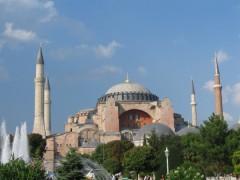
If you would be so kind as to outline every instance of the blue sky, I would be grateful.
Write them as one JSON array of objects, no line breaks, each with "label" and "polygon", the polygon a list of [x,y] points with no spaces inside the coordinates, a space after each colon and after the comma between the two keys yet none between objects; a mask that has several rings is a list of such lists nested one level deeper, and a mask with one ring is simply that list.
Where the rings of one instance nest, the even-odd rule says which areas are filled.
[{"label": "blue sky", "polygon": [[90,0],[86,1],[80,0],[63,0],[59,1],[39,0],[0,0],[0,117],[6,121],[9,131],[14,131],[15,126],[27,120],[29,132],[32,128],[34,104],[34,78],[36,55],[40,43],[42,43],[45,61],[45,70],[50,79],[52,90],[52,124],[54,132],[62,132],[68,116],[77,112],[78,110],[95,106],[97,98],[104,94],[107,89],[113,85],[124,80],[127,71],[131,80],[144,85],[161,98],[169,97],[172,102],[175,112],[181,113],[186,120],[191,118],[190,104],[191,76],[195,81],[198,106],[198,117],[200,122],[207,119],[214,110],[213,94],[211,90],[211,82],[214,72],[212,59],[216,51],[219,57],[223,88],[225,118],[226,117],[231,125],[239,120],[240,96],[240,2],[236,0],[206,0],[198,1],[194,0],[170,1],[154,0],[150,1],[144,0]]}]

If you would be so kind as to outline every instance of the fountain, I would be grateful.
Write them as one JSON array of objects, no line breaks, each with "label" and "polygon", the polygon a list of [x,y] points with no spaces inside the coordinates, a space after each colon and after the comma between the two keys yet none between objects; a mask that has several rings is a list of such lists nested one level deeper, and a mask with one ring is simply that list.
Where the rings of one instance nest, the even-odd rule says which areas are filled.
[{"label": "fountain", "polygon": [[3,164],[8,163],[11,158],[13,157],[16,159],[21,159],[25,161],[26,162],[30,162],[28,140],[27,133],[27,129],[26,122],[24,122],[21,126],[21,128],[17,127],[16,128],[14,139],[11,147],[10,139],[10,135],[7,134],[6,130],[6,126],[4,120],[1,124],[0,135],[0,142],[1,156],[0,162]]}]

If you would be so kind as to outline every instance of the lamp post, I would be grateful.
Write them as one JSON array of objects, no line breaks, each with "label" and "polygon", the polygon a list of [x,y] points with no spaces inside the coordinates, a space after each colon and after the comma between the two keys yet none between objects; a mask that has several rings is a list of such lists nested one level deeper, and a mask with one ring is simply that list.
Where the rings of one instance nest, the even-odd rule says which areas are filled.
[{"label": "lamp post", "polygon": [[169,161],[168,163],[169,151],[167,147],[166,146],[165,153],[166,158],[167,172],[167,176],[169,173]]}]

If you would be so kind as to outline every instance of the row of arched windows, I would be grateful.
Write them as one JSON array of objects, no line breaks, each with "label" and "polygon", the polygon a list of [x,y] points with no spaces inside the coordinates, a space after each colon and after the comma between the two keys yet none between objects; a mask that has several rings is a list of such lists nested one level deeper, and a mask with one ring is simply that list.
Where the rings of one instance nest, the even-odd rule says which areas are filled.
[{"label": "row of arched windows", "polygon": [[104,96],[99,99],[99,102],[106,102],[109,98],[113,98],[117,101],[157,101],[158,99],[158,97],[157,96],[152,94],[136,93],[115,93],[113,94],[109,94]]}]

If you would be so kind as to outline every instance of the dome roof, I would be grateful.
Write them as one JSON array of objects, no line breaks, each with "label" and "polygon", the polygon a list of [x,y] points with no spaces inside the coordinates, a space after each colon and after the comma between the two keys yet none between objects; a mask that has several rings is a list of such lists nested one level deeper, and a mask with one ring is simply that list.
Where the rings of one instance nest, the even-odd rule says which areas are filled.
[{"label": "dome roof", "polygon": [[156,131],[155,132],[158,136],[167,135],[174,135],[174,132],[167,126],[163,124],[159,123],[155,123],[147,125],[146,125],[142,128],[136,133],[135,139],[143,139],[144,135],[146,136],[147,135],[151,135],[152,131]]},{"label": "dome roof", "polygon": [[198,128],[196,127],[189,126],[191,127],[186,126],[188,127],[186,127],[182,129],[176,133],[177,135],[181,136],[192,133],[193,134],[198,134],[200,132]]},{"label": "dome roof", "polygon": [[130,81],[128,79],[123,82],[115,85],[108,89],[106,93],[104,94],[112,94],[116,93],[127,92],[142,93],[151,94],[150,90],[149,90],[143,86],[137,83],[134,83]]}]

